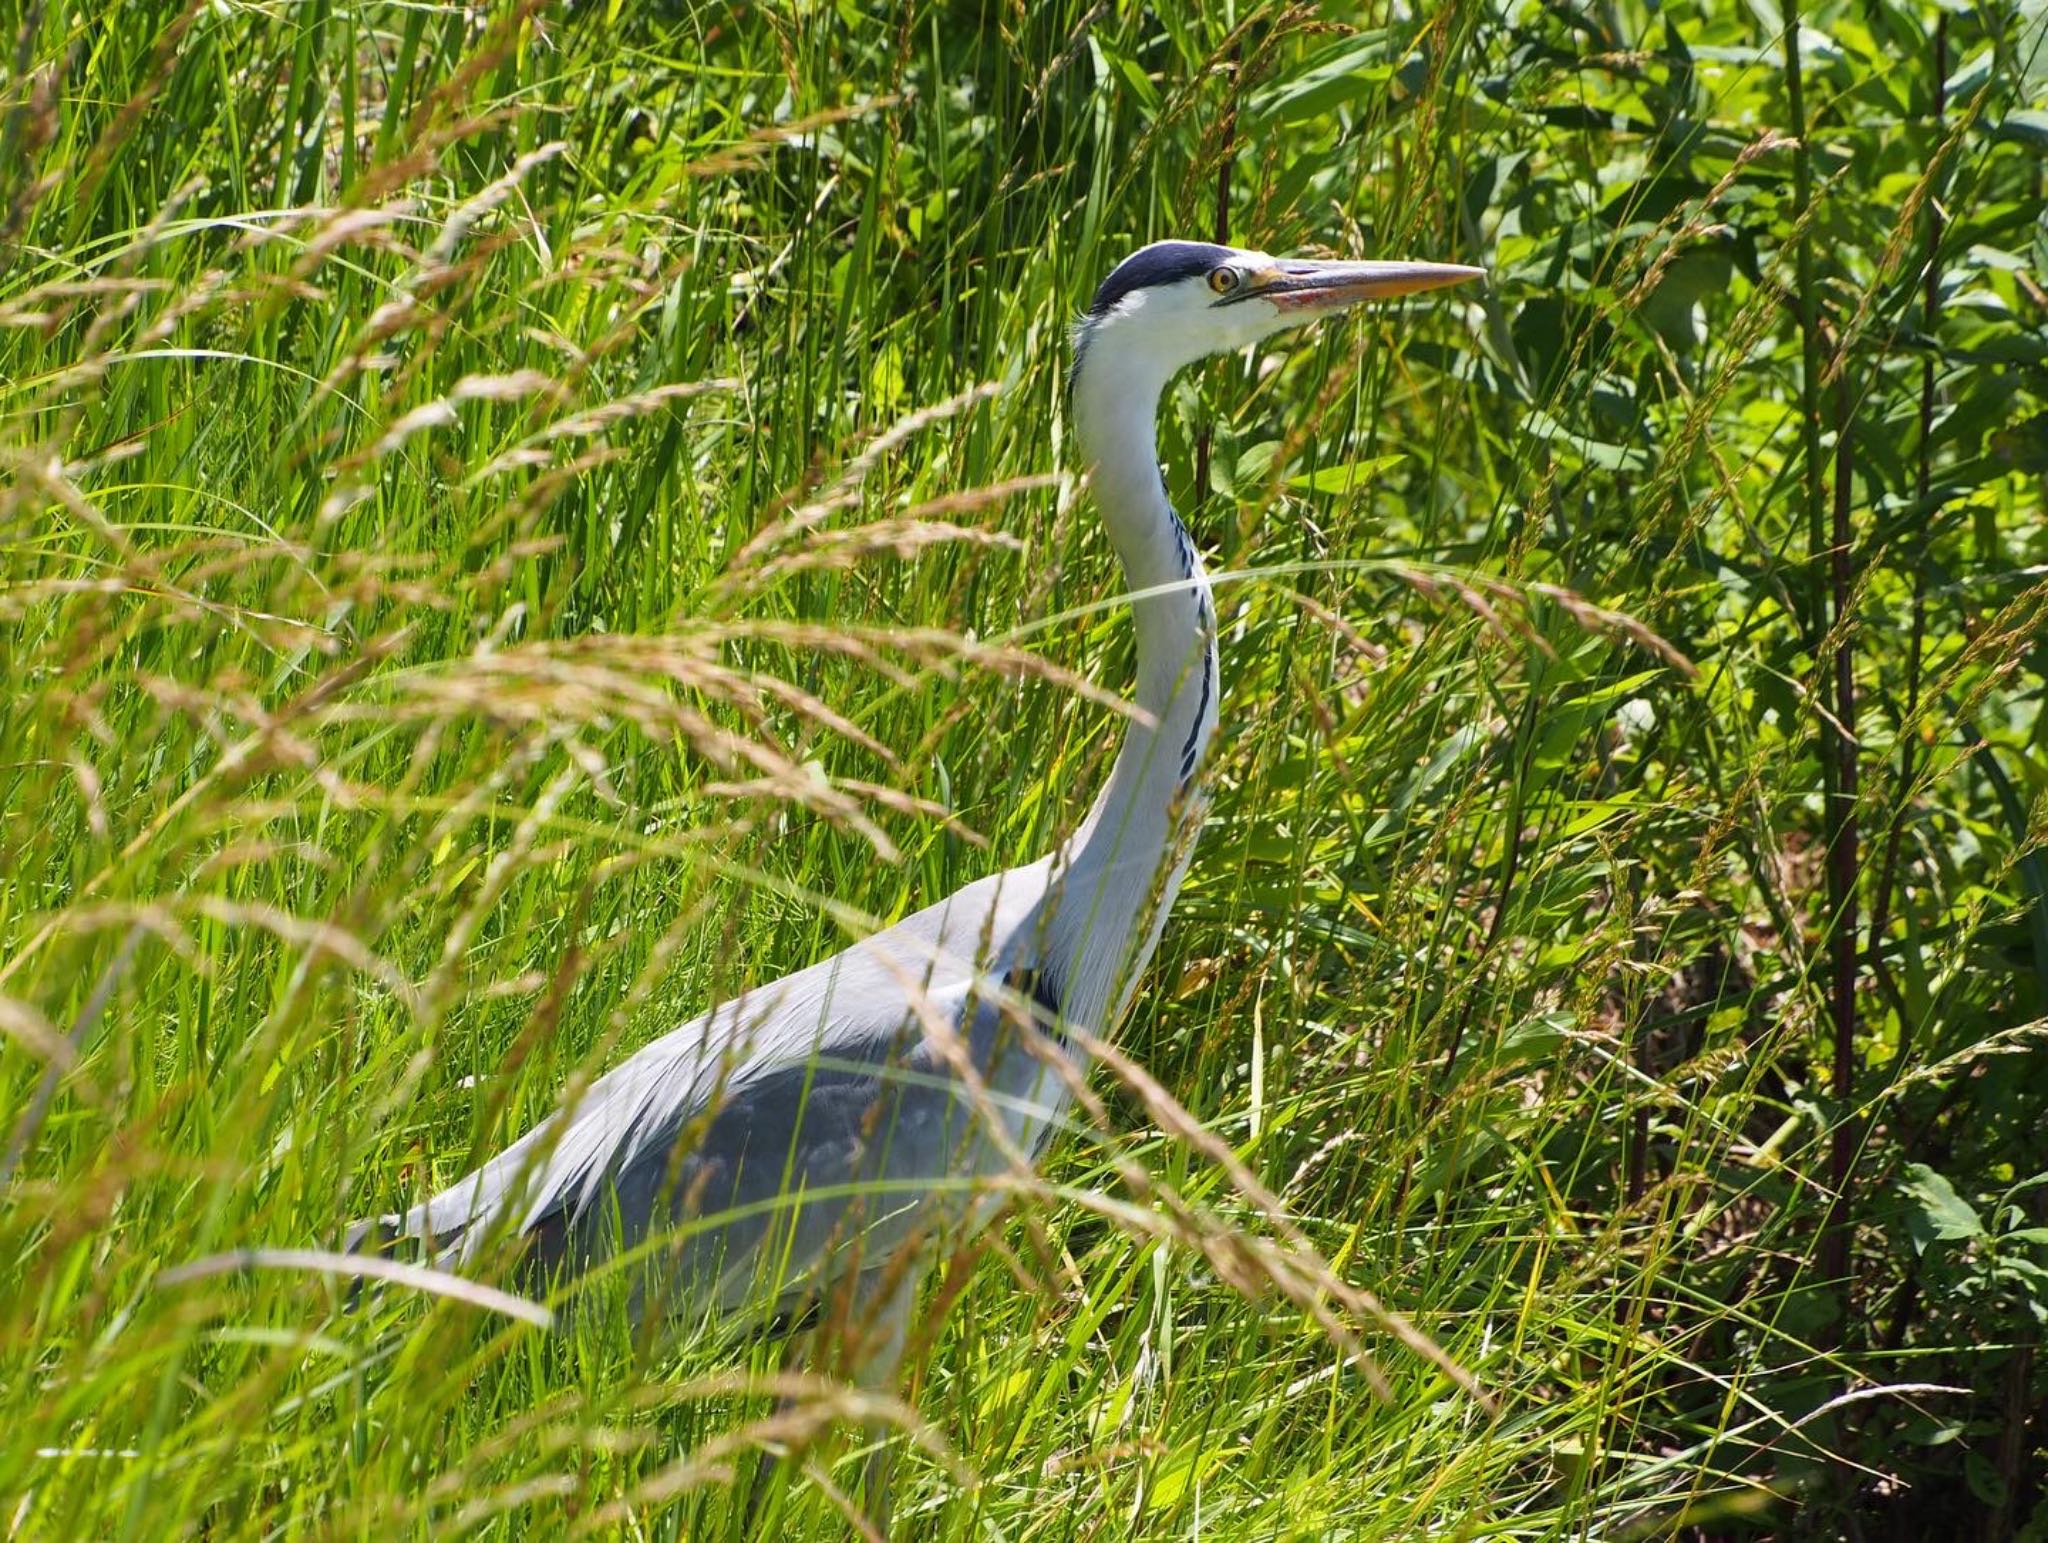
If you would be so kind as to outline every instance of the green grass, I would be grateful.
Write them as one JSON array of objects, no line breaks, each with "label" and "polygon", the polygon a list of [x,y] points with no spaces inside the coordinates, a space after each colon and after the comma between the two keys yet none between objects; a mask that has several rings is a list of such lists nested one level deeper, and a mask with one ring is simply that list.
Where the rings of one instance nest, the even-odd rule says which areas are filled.
[{"label": "green grass", "polygon": [[[1479,7],[691,6],[157,5],[13,12],[0,104],[0,1526],[15,1537],[736,1536],[756,1445],[801,1438],[758,1519],[762,1537],[844,1536],[860,1440],[826,1392],[774,1425],[772,1340],[641,1345],[615,1309],[546,1332],[470,1304],[280,1267],[202,1272],[234,1249],[334,1249],[350,1219],[414,1199],[551,1110],[564,1087],[698,1011],[1055,840],[1106,769],[1129,651],[1112,558],[1071,471],[1067,331],[1097,279],[1144,239],[1218,233],[1269,249],[1482,262],[1488,290],[1359,317],[1183,377],[1163,412],[1167,482],[1218,574],[1225,692],[1210,827],[1122,1044],[1186,1116],[1103,1072],[1104,1114],[1054,1147],[1043,1184],[934,1285],[905,1399],[927,1442],[900,1469],[900,1535],[1031,1539],[2041,1535],[2048,1400],[2042,971],[2048,968],[2044,245],[2039,11],[1823,6],[1790,31],[1770,5]],[[1341,1278],[1397,1310],[1485,1391],[1481,1399],[1351,1308],[1302,1311],[1242,1260],[1299,1253],[1295,1228]],[[1269,1217],[1215,1158],[1218,1141],[1287,1208]]]}]

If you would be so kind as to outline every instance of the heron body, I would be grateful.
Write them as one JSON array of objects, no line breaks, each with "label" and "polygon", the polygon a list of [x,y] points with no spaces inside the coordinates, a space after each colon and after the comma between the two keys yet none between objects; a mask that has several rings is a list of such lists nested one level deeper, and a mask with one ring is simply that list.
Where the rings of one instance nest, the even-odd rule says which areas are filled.
[{"label": "heron body", "polygon": [[1202,815],[1199,771],[1217,725],[1219,691],[1214,603],[1196,548],[1168,501],[1155,454],[1155,413],[1162,387],[1183,366],[1357,302],[1460,282],[1478,270],[1431,264],[1294,263],[1224,246],[1163,241],[1130,257],[1105,280],[1077,331],[1073,392],[1076,439],[1131,598],[1136,634],[1135,711],[1107,781],[1077,830],[1045,858],[989,876],[816,964],[746,992],[643,1048],[486,1164],[387,1225],[420,1239],[444,1262],[466,1263],[494,1236],[524,1235],[528,1268],[553,1281],[632,1253],[635,1312],[673,1318],[785,1309],[839,1282],[870,1307],[875,1333],[852,1369],[877,1380],[893,1367],[921,1266],[939,1240],[977,1226],[996,1206],[989,1180],[1036,1157],[1067,1111],[1087,1061],[1076,1040],[1107,1032],[1131,1002],[1187,868]]}]

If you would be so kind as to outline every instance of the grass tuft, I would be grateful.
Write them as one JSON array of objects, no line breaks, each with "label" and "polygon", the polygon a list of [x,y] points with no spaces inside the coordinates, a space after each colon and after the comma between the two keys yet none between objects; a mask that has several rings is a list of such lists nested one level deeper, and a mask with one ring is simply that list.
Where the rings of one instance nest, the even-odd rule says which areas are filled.
[{"label": "grass tuft", "polygon": [[[903,1535],[1059,1538],[2035,1537],[2044,1526],[2048,900],[2044,266],[2038,227],[2043,27],[2027,7],[1595,7],[625,6],[131,3],[71,11],[29,0],[0,43],[0,1415],[0,1525],[10,1537],[846,1536],[867,1421],[899,1432]],[[1167,482],[1218,573],[1225,692],[1208,830],[1160,958],[1048,1165],[927,1289],[900,1401],[792,1370],[766,1337],[639,1338],[603,1283],[567,1308],[402,1260],[337,1255],[350,1222],[412,1204],[681,1019],[1053,841],[1076,821],[1121,731],[1130,650],[1110,554],[1072,472],[1068,328],[1097,279],[1141,240],[1218,229],[1265,249],[1480,262],[1484,292],[1365,316],[1183,378],[1162,415]]]}]

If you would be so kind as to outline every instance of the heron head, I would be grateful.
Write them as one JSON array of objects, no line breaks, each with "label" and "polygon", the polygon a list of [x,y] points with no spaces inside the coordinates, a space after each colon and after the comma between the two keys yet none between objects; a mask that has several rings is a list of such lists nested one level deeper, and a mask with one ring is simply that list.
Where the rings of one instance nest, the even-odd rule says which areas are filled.
[{"label": "heron head", "polygon": [[1482,269],[1458,265],[1394,261],[1358,262],[1281,259],[1261,252],[1205,243],[1166,240],[1145,247],[1119,264],[1098,289],[1080,329],[1085,347],[1114,335],[1119,350],[1152,354],[1169,371],[1208,355],[1243,348],[1270,335],[1366,301],[1395,298],[1483,277]]}]

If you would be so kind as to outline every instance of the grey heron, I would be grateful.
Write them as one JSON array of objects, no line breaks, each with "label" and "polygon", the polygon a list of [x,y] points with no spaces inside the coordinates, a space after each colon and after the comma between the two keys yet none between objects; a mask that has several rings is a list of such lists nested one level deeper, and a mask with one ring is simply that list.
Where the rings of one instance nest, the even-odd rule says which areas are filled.
[{"label": "grey heron", "polygon": [[1164,385],[1184,366],[1366,301],[1431,290],[1481,276],[1477,268],[1429,263],[1294,261],[1220,245],[1167,240],[1138,250],[1104,280],[1075,333],[1073,423],[1094,496],[1129,592],[1136,633],[1135,709],[1106,783],[1073,834],[1036,862],[990,875],[829,958],[736,997],[641,1049],[484,1165],[376,1230],[418,1239],[444,1265],[470,1264],[493,1237],[522,1237],[525,1269],[549,1283],[627,1258],[635,1316],[677,1320],[742,1311],[788,1311],[830,1288],[861,1304],[846,1371],[871,1387],[894,1377],[917,1284],[939,1238],[963,1234],[991,1215],[1005,1170],[1034,1159],[1069,1107],[1087,1058],[1076,1040],[1107,1034],[1130,1003],[1187,869],[1205,805],[1199,775],[1218,720],[1217,626],[1209,585],[1195,545],[1170,504],[1155,455],[1155,410]]}]

